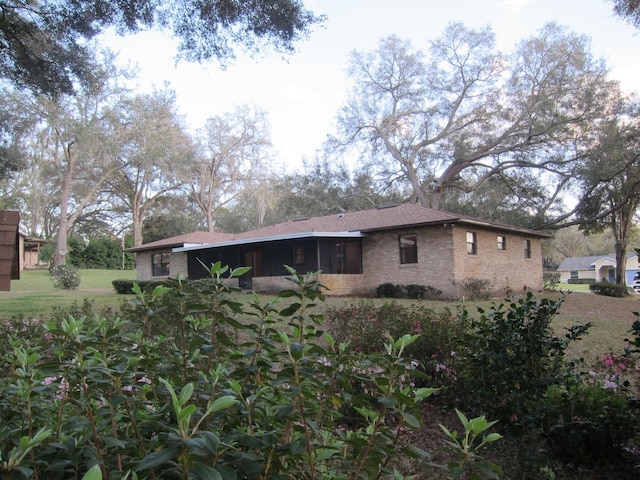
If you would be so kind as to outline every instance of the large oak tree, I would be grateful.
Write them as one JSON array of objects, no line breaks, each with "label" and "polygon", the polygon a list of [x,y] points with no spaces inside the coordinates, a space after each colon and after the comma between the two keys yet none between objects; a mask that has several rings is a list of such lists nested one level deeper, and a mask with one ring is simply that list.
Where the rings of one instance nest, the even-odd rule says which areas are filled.
[{"label": "large oak tree", "polygon": [[592,55],[587,38],[570,32],[554,24],[547,25],[534,36],[523,40],[509,53],[498,52],[491,29],[471,30],[460,24],[450,24],[440,37],[433,41],[428,55],[397,37],[384,38],[375,52],[354,52],[349,63],[349,72],[354,85],[338,119],[339,135],[329,144],[343,155],[355,152],[359,161],[390,182],[396,180],[405,182],[421,205],[440,208],[444,194],[455,190],[465,193],[477,190],[497,175],[524,176],[539,183],[530,187],[546,194],[535,207],[539,216],[556,204],[561,190],[570,182],[575,159],[583,154],[574,148],[579,139],[593,130],[605,116],[618,86],[607,79],[606,64]]},{"label": "large oak tree", "polygon": [[114,27],[118,33],[133,33],[142,29],[155,28],[165,29],[179,40],[179,50],[183,58],[199,61],[217,58],[223,62],[234,57],[237,47],[242,45],[251,52],[257,52],[266,46],[284,52],[293,50],[295,42],[308,34],[311,26],[324,20],[305,8],[300,0],[188,0],[177,2],[168,0],[63,0],[54,1],[0,0],[0,78],[8,79],[18,86],[26,86],[45,94],[54,95],[72,92],[76,79],[84,80],[91,74],[83,60],[87,53],[87,40],[94,37],[109,27]]}]

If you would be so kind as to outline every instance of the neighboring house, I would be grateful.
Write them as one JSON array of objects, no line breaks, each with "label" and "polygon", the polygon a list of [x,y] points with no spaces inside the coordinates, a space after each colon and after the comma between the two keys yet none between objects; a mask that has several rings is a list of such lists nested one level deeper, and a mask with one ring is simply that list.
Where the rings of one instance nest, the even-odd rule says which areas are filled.
[{"label": "neighboring house", "polygon": [[[615,254],[565,258],[561,263],[558,268],[561,283],[569,283],[570,280],[581,280],[606,281],[615,282],[616,260]],[[634,281],[634,277],[640,270],[640,266],[636,252],[627,254],[625,270],[626,285],[633,285]]]},{"label": "neighboring house", "polygon": [[41,246],[49,242],[46,240],[36,237],[32,237],[19,233],[19,249],[21,261],[20,270],[39,268],[43,266],[39,261]]},{"label": "neighboring house", "polygon": [[[204,267],[218,261],[231,267],[250,266],[252,270],[238,281],[240,286],[258,291],[276,291],[289,285],[285,264],[303,273],[321,271],[320,279],[334,295],[372,295],[381,283],[429,285],[443,292],[443,297],[452,298],[461,296],[460,284],[466,279],[487,279],[497,294],[541,289],[543,285],[541,239],[549,236],[541,232],[519,228],[423,207],[413,204],[383,206],[375,209],[317,217],[304,218],[233,235],[201,245],[173,245],[180,236],[128,250],[138,252],[137,267],[138,280],[180,274],[193,279],[207,276]],[[166,262],[172,264],[164,271],[161,265],[163,253],[168,255]]]}]

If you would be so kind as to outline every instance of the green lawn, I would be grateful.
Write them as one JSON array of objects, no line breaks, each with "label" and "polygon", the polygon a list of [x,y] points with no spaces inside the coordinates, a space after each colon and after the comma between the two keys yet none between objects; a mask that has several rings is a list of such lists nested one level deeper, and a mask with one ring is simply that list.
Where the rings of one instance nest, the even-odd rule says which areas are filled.
[{"label": "green lawn", "polygon": [[83,269],[79,271],[81,282],[79,288],[75,290],[57,290],[49,278],[49,270],[31,270],[21,272],[21,280],[12,280],[10,292],[0,291],[0,318],[9,318],[19,314],[29,317],[48,313],[55,307],[62,307],[69,306],[76,302],[81,302],[86,298],[92,299],[97,309],[110,306],[115,308],[124,300],[131,297],[116,294],[111,283],[113,279],[135,279],[135,270],[93,270]]},{"label": "green lawn", "polygon": [[[20,280],[11,281],[11,292],[0,292],[0,319],[10,318],[19,314],[25,317],[45,317],[56,307],[67,308],[76,303],[80,304],[86,299],[90,300],[97,311],[109,307],[117,311],[122,302],[131,300],[132,295],[117,295],[110,284],[115,279],[135,279],[135,271],[107,270],[80,270],[81,282],[77,290],[56,290],[49,278],[48,270],[24,271]],[[594,326],[589,336],[571,347],[572,353],[586,358],[612,351],[619,351],[635,317],[632,312],[640,310],[639,296],[635,295],[622,299],[598,296],[580,290],[588,290],[588,285],[560,285],[558,289],[577,292],[572,294],[561,308],[558,317],[553,321],[558,334],[562,336],[566,333],[565,329],[576,323],[588,321],[593,322]],[[477,306],[488,308],[492,302],[486,301],[480,302],[474,301],[458,302],[424,301],[424,305],[437,310],[447,307],[454,310],[464,306],[472,314],[477,313]],[[354,298],[328,296],[325,304],[330,307],[337,307],[359,300]],[[560,293],[543,295],[559,299]],[[238,301],[244,301],[249,298],[242,293]],[[414,300],[396,300],[401,303],[414,303]],[[388,300],[376,298],[375,302],[383,302]]]}]

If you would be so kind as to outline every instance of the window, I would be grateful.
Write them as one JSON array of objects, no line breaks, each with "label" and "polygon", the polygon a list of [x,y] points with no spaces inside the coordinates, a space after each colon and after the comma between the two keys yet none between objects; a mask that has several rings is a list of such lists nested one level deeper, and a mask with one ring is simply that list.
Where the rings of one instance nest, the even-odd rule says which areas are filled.
[{"label": "window", "polygon": [[417,256],[417,234],[410,234],[408,235],[402,235],[399,237],[400,259],[400,264],[413,264],[418,263]]},{"label": "window", "polygon": [[506,250],[506,237],[503,235],[498,235],[497,238],[497,246],[498,250]]},{"label": "window", "polygon": [[295,263],[296,265],[300,265],[305,263],[305,250],[304,245],[296,245],[295,258]]},{"label": "window", "polygon": [[476,255],[477,253],[477,237],[475,232],[467,232],[466,235],[467,249],[467,253],[470,255]]},{"label": "window", "polygon": [[578,279],[579,277],[579,272],[577,271],[570,271],[570,279]]},{"label": "window", "polygon": [[152,255],[152,276],[168,276],[170,273],[170,253],[157,253]]},{"label": "window", "polygon": [[524,257],[528,259],[529,258],[531,258],[531,244],[530,240],[526,239],[524,241]]}]

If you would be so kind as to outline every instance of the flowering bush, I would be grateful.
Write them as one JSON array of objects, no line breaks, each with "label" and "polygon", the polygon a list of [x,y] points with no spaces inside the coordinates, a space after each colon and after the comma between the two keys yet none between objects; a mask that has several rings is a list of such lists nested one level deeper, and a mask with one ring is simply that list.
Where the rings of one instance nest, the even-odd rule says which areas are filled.
[{"label": "flowering bush", "polygon": [[[316,329],[323,322],[315,307],[324,297],[316,275],[301,276],[290,270],[294,289],[282,291],[277,299],[264,302],[255,295],[247,307],[231,299],[224,276],[239,277],[246,269],[229,270],[217,263],[210,267],[211,280],[196,285],[179,281],[147,291],[136,287],[135,309],[128,320],[115,316],[57,317],[49,322],[19,321],[0,324],[0,466],[1,478],[89,479],[230,479],[327,478],[342,479],[405,478],[396,457],[415,458],[425,453],[411,446],[405,433],[419,426],[420,402],[435,389],[412,387],[413,362],[405,354],[419,336],[409,333],[387,339],[380,352],[362,354]],[[476,453],[466,447],[458,450],[461,460]],[[474,434],[482,433],[489,423],[474,429]]]},{"label": "flowering bush", "polygon": [[406,354],[417,364],[417,370],[423,374],[417,380],[418,384],[442,385],[443,377],[455,376],[455,352],[464,327],[458,316],[446,308],[437,312],[430,308],[417,304],[407,306],[391,301],[379,306],[370,300],[363,300],[359,302],[338,308],[329,309],[326,313],[326,326],[337,342],[350,342],[356,351],[366,353],[381,352],[388,337],[398,338],[406,332],[419,336],[407,349]]},{"label": "flowering bush", "polygon": [[80,284],[80,277],[77,268],[69,265],[58,265],[50,269],[50,276],[55,288],[69,290],[76,289]]}]

